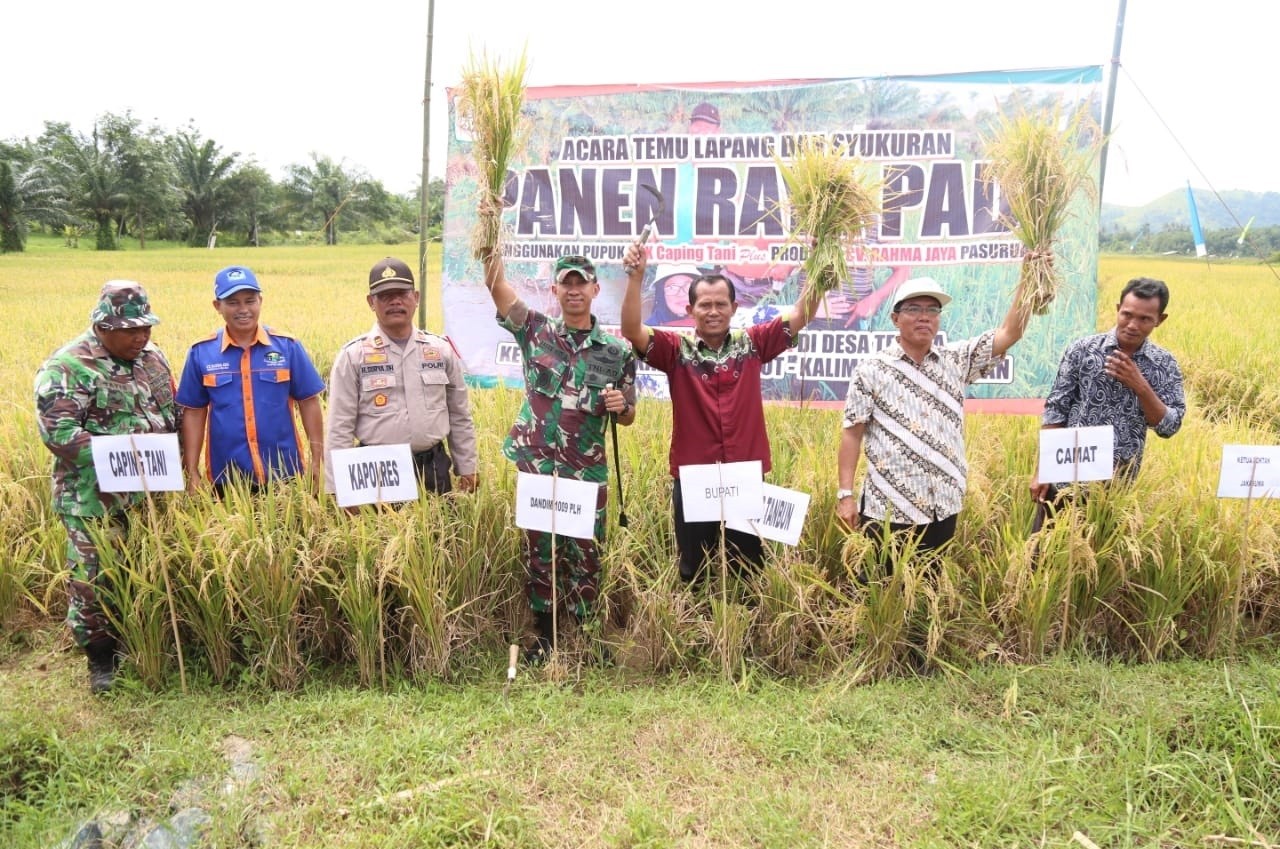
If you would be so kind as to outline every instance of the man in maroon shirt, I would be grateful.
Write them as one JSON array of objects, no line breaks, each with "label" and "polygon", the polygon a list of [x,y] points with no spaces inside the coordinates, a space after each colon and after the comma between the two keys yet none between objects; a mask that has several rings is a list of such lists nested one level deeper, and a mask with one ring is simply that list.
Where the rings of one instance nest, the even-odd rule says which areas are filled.
[{"label": "man in maroon shirt", "polygon": [[[674,479],[673,506],[681,578],[688,583],[699,577],[710,553],[719,549],[720,523],[684,521],[679,468],[683,465],[760,460],[765,473],[771,469],[770,447],[766,433],[761,390],[761,367],[793,345],[821,302],[807,283],[792,313],[742,330],[730,330],[730,321],[737,308],[734,283],[716,272],[695,278],[690,285],[687,312],[694,320],[693,337],[645,326],[641,319],[640,274],[630,275],[621,310],[621,332],[644,361],[667,374],[673,411],[673,424],[669,466]],[[725,544],[734,561],[757,567],[764,557],[759,536],[727,529]],[[630,246],[623,263],[644,270],[646,257],[639,245]]]}]

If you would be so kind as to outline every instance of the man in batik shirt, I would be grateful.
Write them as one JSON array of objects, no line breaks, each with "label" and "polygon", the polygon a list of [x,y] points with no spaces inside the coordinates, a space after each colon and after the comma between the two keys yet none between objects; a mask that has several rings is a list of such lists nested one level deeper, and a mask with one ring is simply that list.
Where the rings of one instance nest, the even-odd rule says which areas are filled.
[{"label": "man in batik shirt", "polygon": [[[667,374],[673,413],[669,468],[673,481],[673,512],[681,579],[690,584],[703,575],[707,559],[720,547],[720,522],[685,522],[679,467],[724,462],[760,461],[765,474],[771,469],[771,453],[764,422],[761,367],[794,345],[801,331],[813,317],[822,299],[813,294],[808,281],[791,313],[742,330],[732,330],[730,322],[738,307],[735,284],[722,273],[712,272],[697,277],[689,284],[687,312],[695,321],[692,337],[642,324],[639,280],[629,277],[621,314],[621,331],[646,363]],[[763,559],[763,546],[759,536],[730,529],[724,531],[727,552],[737,568],[758,569]],[[644,267],[643,251],[630,250],[625,261]]]},{"label": "man in batik shirt", "polygon": [[[1021,283],[1001,325],[974,338],[936,346],[943,308],[952,300],[932,278],[917,278],[902,284],[895,293],[891,320],[899,334],[893,343],[860,363],[848,389],[838,461],[837,518],[851,528],[861,527],[883,552],[885,525],[893,539],[914,538],[917,554],[931,552],[952,540],[965,491],[967,470],[963,430],[965,389],[999,362],[1024,333],[1031,310],[1023,305]],[[853,488],[859,459],[865,448],[868,466],[860,499],[855,500]]]},{"label": "man in batik shirt", "polygon": [[[1166,320],[1169,291],[1164,281],[1137,277],[1125,284],[1117,308],[1116,327],[1104,333],[1087,336],[1071,344],[1064,354],[1042,416],[1042,429],[1110,425],[1114,431],[1114,471],[1116,479],[1130,482],[1136,478],[1142,461],[1148,428],[1164,439],[1179,431],[1186,411],[1182,374],[1174,356],[1148,339],[1152,331]],[[1059,490],[1064,484],[1033,481],[1030,489],[1039,506],[1035,530],[1039,529],[1061,500]]]}]

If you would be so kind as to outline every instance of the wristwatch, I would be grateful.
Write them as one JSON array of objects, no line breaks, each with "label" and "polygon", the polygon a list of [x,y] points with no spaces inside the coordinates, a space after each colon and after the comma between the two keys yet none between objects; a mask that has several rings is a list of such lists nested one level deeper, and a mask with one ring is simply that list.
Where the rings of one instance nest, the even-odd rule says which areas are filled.
[{"label": "wristwatch", "polygon": [[841,500],[852,497],[854,493],[852,489],[837,489],[836,494],[837,500]]}]

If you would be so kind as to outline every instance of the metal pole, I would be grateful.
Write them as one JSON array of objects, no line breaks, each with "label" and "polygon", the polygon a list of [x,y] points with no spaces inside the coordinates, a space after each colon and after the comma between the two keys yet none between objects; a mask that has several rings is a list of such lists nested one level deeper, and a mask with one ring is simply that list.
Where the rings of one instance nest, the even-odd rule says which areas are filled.
[{"label": "metal pole", "polygon": [[1098,190],[1099,205],[1101,203],[1106,170],[1107,154],[1111,129],[1116,86],[1120,63],[1120,57],[1127,0],[1119,0],[1118,11],[1111,63],[1107,97],[1105,104],[1102,130],[1103,134],[1103,144],[1100,156],[1100,168]]},{"label": "metal pole", "polygon": [[428,236],[427,231],[428,209],[430,123],[431,79],[434,11],[434,0],[428,0],[428,24],[427,28],[423,112],[422,168],[420,178],[419,255],[418,272],[419,294],[418,327],[424,329],[426,325],[426,277]]}]

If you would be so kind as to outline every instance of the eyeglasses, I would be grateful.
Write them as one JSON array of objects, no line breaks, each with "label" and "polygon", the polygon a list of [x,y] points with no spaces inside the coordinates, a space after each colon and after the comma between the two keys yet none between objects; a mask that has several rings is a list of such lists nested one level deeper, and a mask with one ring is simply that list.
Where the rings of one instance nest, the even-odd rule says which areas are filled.
[{"label": "eyeglasses", "polygon": [[923,315],[931,317],[939,316],[943,311],[942,307],[934,306],[907,305],[899,308],[897,312],[911,316],[918,316]]}]

